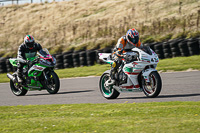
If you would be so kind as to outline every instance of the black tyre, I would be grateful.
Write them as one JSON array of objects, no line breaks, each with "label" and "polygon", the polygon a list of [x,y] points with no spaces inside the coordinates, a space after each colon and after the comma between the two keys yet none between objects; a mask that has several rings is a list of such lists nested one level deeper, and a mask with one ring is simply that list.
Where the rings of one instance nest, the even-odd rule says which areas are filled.
[{"label": "black tyre", "polygon": [[72,58],[73,56],[73,63],[74,67],[79,67],[80,66],[79,53],[77,52],[78,53],[73,53]]},{"label": "black tyre", "polygon": [[164,56],[166,58],[171,58],[171,54],[167,53],[165,53]]},{"label": "black tyre", "polygon": [[170,49],[170,47],[169,43],[165,42],[163,44],[163,49]]},{"label": "black tyre", "polygon": [[14,83],[11,79],[10,82],[10,87],[13,94],[17,96],[24,96],[27,92],[27,90],[22,87],[20,87],[19,88],[18,83]]},{"label": "black tyre", "polygon": [[153,51],[157,50],[155,49],[155,45],[159,44],[155,42],[156,43],[150,43],[149,46]]},{"label": "black tyre", "polygon": [[103,53],[112,53],[112,48],[105,48],[104,50],[103,48]]},{"label": "black tyre", "polygon": [[56,63],[56,69],[62,69],[63,67],[63,63]]},{"label": "black tyre", "polygon": [[101,77],[99,83],[100,92],[101,92],[104,98],[109,99],[116,99],[119,95],[120,93],[116,90],[112,87],[114,86],[110,86],[106,87],[105,84],[106,81],[109,80],[110,75],[109,72],[110,71],[108,71],[104,72],[104,73]]},{"label": "black tyre", "polygon": [[87,51],[87,61],[95,62],[96,60],[96,51],[94,50],[89,50],[91,51]]},{"label": "black tyre", "polygon": [[145,79],[142,77],[142,86],[144,94],[148,97],[153,98],[158,96],[161,90],[162,86],[162,81],[160,76],[157,71],[153,71],[149,76],[150,83],[146,83]]},{"label": "black tyre", "polygon": [[172,57],[176,57],[180,56],[180,53],[176,52],[172,52]]},{"label": "black tyre", "polygon": [[63,55],[61,54],[57,55],[56,56],[56,60],[62,60],[63,59]]},{"label": "black tyre", "polygon": [[171,50],[173,52],[177,52],[178,51],[178,47],[172,47]]},{"label": "black tyre", "polygon": [[64,68],[69,68],[70,67],[69,63],[65,63],[64,66]]},{"label": "black tyre", "polygon": [[49,76],[50,78],[50,80],[49,81],[45,81],[45,85],[47,90],[50,94],[55,94],[59,91],[60,87],[60,82],[59,78],[55,72],[53,71],[52,71]]},{"label": "black tyre", "polygon": [[168,54],[170,53],[169,49],[163,49],[164,54],[165,53],[169,53]]}]

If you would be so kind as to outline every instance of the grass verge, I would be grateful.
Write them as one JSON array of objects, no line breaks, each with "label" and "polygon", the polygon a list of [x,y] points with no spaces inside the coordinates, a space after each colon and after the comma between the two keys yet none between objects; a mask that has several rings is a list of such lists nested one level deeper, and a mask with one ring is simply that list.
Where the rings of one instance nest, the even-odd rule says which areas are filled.
[{"label": "grass verge", "polygon": [[[179,57],[166,59],[160,60],[159,64],[158,62],[157,70],[166,72],[167,71],[183,71],[189,69],[195,69],[200,70],[200,55],[194,55],[196,56],[183,57]],[[56,72],[60,78],[81,77],[90,76],[99,76],[105,71],[111,68],[109,64],[99,65],[98,63],[97,65],[86,67],[80,67],[74,68],[62,69],[56,70]],[[9,80],[6,75],[7,74],[0,74],[0,82],[8,82]]]},{"label": "grass verge", "polygon": [[56,105],[38,105],[16,106],[0,106],[0,132],[38,132],[49,132],[91,132],[89,133],[96,132],[110,132],[114,133],[127,132],[145,132],[151,133],[162,132],[179,133],[200,132],[200,102],[161,102],[159,103],[155,102],[150,103],[133,103],[111,104],[78,104]]}]

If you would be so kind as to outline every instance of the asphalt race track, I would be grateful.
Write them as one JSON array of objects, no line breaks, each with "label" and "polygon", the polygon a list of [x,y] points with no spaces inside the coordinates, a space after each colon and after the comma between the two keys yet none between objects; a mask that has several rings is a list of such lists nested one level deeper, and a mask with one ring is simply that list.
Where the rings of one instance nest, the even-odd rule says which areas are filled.
[{"label": "asphalt race track", "polygon": [[63,104],[86,103],[130,103],[137,102],[135,103],[142,102],[153,102],[176,101],[200,101],[200,71],[193,71],[191,72],[181,72],[165,73],[161,73],[162,83],[163,83],[162,90],[160,94],[157,98],[147,98],[143,92],[127,93],[121,93],[117,99],[112,100],[108,100],[104,98],[101,94],[99,90],[98,83],[100,77],[75,78],[69,79],[61,79],[61,86],[60,90],[58,94],[50,95],[46,90],[40,91],[30,91],[24,96],[15,96],[11,91],[8,83],[0,83],[0,106],[28,105],[51,104]]}]

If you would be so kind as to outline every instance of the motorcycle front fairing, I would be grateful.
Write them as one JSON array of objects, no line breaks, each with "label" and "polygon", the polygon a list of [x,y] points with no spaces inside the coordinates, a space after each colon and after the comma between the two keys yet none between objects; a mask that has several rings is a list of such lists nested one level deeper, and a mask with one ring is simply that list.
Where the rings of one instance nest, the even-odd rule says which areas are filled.
[{"label": "motorcycle front fairing", "polygon": [[[155,69],[159,60],[157,55],[153,50],[149,49],[150,50],[150,54],[145,52],[141,49],[137,48],[133,48],[132,51],[137,53],[138,55],[138,60],[130,63],[125,64],[123,67],[123,72],[129,77],[126,84],[124,84],[120,85],[120,87],[128,89],[136,89],[140,88],[138,80],[138,76],[141,72],[142,74],[142,75],[145,79],[146,82],[150,82],[149,79],[149,74],[154,71],[158,71]],[[146,69],[144,69],[148,66],[152,66],[154,67],[150,67]]]},{"label": "motorcycle front fairing", "polygon": [[136,62],[132,62],[124,65],[123,70],[123,71],[128,77],[127,83],[125,84],[119,85],[123,88],[128,88],[126,89],[130,88],[128,89],[140,88],[138,81],[138,76],[140,73],[144,68],[145,67],[140,64],[142,62],[140,61],[134,61]]},{"label": "motorcycle front fairing", "polygon": [[150,82],[149,80],[149,76],[151,72],[156,71],[157,71],[156,68],[159,61],[159,59],[156,53],[151,49],[150,48],[151,54],[149,54],[141,50],[140,52],[140,56],[139,59],[144,62],[147,62],[147,65],[144,67],[148,66],[149,66],[149,67],[143,70],[142,75],[144,78],[146,82]]},{"label": "motorcycle front fairing", "polygon": [[45,49],[40,50],[39,53],[36,53],[41,57],[40,60],[40,64],[43,66],[51,67],[54,68],[56,64],[56,58],[50,55],[49,51],[45,48]]}]

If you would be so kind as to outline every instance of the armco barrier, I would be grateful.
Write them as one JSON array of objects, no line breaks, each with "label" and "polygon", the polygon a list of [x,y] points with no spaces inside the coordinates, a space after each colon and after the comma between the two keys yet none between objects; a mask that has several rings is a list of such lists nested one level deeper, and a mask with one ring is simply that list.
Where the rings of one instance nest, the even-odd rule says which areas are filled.
[{"label": "armco barrier", "polygon": [[[188,39],[175,39],[170,41],[157,43],[147,43],[143,45],[148,46],[150,46],[152,50],[154,50],[158,55],[160,59],[175,57],[180,56],[187,56],[196,55],[200,54],[200,38],[192,38]],[[82,66],[90,66],[95,64],[96,63],[101,64],[105,64],[98,59],[98,53],[112,53],[114,49],[110,48],[104,48],[106,49],[96,50],[79,51],[74,52],[70,51],[71,52],[66,52],[61,54],[57,54],[53,55],[56,59],[57,60],[56,69],[68,68]],[[9,72],[16,71],[16,67],[11,66],[10,62],[9,64],[8,58],[0,58],[0,73],[4,73]]]}]

